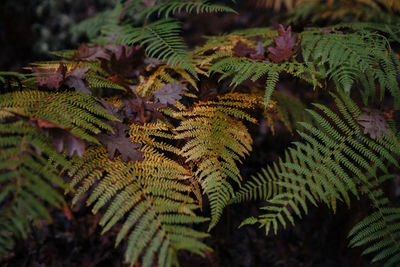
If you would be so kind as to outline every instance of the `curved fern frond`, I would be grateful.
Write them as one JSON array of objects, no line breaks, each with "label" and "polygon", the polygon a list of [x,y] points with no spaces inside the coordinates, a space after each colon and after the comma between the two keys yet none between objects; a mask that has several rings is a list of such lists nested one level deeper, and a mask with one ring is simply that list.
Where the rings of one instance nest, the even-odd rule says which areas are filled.
[{"label": "curved fern frond", "polygon": [[32,223],[37,226],[41,219],[51,220],[50,214],[47,210],[48,205],[60,208],[64,202],[64,198],[55,187],[61,188],[65,188],[65,184],[63,180],[59,175],[58,167],[64,167],[68,166],[68,162],[63,156],[56,153],[51,143],[44,135],[34,128],[30,126],[28,122],[23,120],[19,120],[12,114],[5,115],[1,106],[0,107],[0,192],[0,257],[3,257],[13,249],[15,243],[15,239],[26,238],[31,229]]},{"label": "curved fern frond", "polygon": [[65,92],[54,94],[55,93],[33,90],[24,90],[0,95],[0,106],[3,111],[9,111],[15,114],[24,116],[44,119],[64,127],[71,128],[71,133],[79,137],[88,141],[98,143],[97,139],[92,136],[102,131],[100,130],[113,130],[103,119],[116,120],[114,116],[99,109],[99,105],[94,98],[89,95],[79,92]]},{"label": "curved fern frond", "polygon": [[159,151],[178,152],[177,148],[155,139],[160,137],[166,139],[173,138],[167,125],[160,123],[141,125],[133,124],[129,133],[132,141],[142,143],[143,161],[139,162],[123,162],[118,159],[112,160],[108,159],[106,150],[102,147],[92,148],[82,159],[77,158],[69,173],[72,178],[71,189],[75,189],[74,203],[97,182],[87,201],[87,205],[93,205],[92,212],[97,213],[100,209],[104,209],[104,214],[100,222],[103,227],[103,233],[122,223],[116,241],[116,246],[127,237],[127,247],[125,253],[125,260],[133,266],[136,262],[140,261],[142,266],[151,266],[155,263],[159,266],[169,266],[177,264],[177,254],[179,250],[184,249],[203,256],[208,247],[198,240],[209,235],[195,230],[190,227],[194,223],[206,222],[207,218],[196,216],[195,210],[199,208],[198,201],[190,195],[194,190],[190,180],[192,176],[191,172]]},{"label": "curved fern frond", "polygon": [[245,157],[251,150],[252,139],[245,126],[240,120],[247,120],[255,123],[255,120],[244,111],[244,109],[253,108],[260,104],[260,99],[256,97],[253,99],[248,95],[231,93],[221,97],[216,101],[200,102],[194,106],[192,110],[178,113],[175,116],[184,118],[181,123],[176,129],[178,133],[174,138],[181,139],[191,139],[181,148],[180,155],[186,158],[186,162],[193,162],[197,167],[195,174],[201,185],[204,191],[208,194],[211,207],[211,213],[212,217],[209,229],[215,226],[219,219],[225,206],[233,195],[233,187],[229,182],[232,180],[239,184],[241,179],[240,172],[236,162],[241,162],[241,158]]},{"label": "curved fern frond", "polygon": [[301,217],[301,209],[307,214],[307,200],[315,205],[319,202],[324,202],[335,211],[338,200],[350,205],[350,193],[358,196],[357,186],[363,184],[369,184],[369,177],[376,177],[377,169],[388,172],[384,162],[399,166],[392,154],[400,154],[400,145],[394,134],[390,136],[386,135],[381,139],[370,139],[364,136],[356,120],[361,113],[360,109],[343,93],[340,98],[334,95],[336,105],[339,111],[338,115],[323,105],[315,104],[320,112],[308,111],[319,127],[306,123],[301,123],[307,132],[298,132],[305,142],[294,142],[296,148],[289,148],[290,157],[286,157],[285,161],[281,160],[279,164],[260,175],[258,179],[248,182],[232,202],[238,202],[251,199],[265,199],[268,204],[264,209],[268,211],[257,218],[252,217],[243,222],[243,224],[252,224],[257,222],[266,228],[267,234],[272,227],[276,233],[280,223],[285,228],[287,220],[294,224],[293,212]]},{"label": "curved fern frond", "polygon": [[388,205],[389,201],[384,195],[382,191],[376,188],[379,184],[388,179],[392,179],[394,175],[387,175],[371,182],[373,186],[365,187],[365,189],[374,207],[374,212],[368,215],[354,226],[351,230],[348,235],[350,239],[349,246],[352,247],[357,247],[364,246],[365,248],[362,254],[364,255],[372,253],[376,255],[371,260],[372,263],[380,261],[383,261],[385,267],[388,266],[398,266],[400,262],[400,208],[391,207]]},{"label": "curved fern frond", "polygon": [[210,2],[206,0],[196,1],[192,1],[170,0],[165,1],[152,6],[146,9],[142,12],[145,17],[149,17],[156,12],[158,17],[163,16],[167,18],[168,17],[177,13],[183,12],[190,13],[194,12],[198,14],[201,13],[211,13],[222,12],[237,13],[236,11],[229,7],[221,5],[208,3]]},{"label": "curved fern frond", "polygon": [[385,37],[376,33],[365,31],[358,31],[360,32],[343,34],[339,33],[331,33],[327,34],[323,33],[307,32],[303,33],[302,46],[303,57],[306,62],[314,61],[318,68],[325,69],[325,64],[328,64],[327,74],[335,83],[337,87],[349,92],[354,84],[358,83],[365,89],[361,91],[365,103],[375,96],[376,84],[378,82],[380,89],[380,95],[382,100],[386,90],[388,90],[394,98],[396,107],[400,107],[400,89],[397,81],[396,62],[390,57],[386,53],[391,50]]},{"label": "curved fern frond", "polygon": [[196,75],[193,64],[191,63],[186,46],[179,34],[181,30],[179,21],[172,19],[162,19],[144,26],[135,28],[128,25],[124,25],[113,29],[110,31],[117,31],[118,34],[117,41],[131,45],[139,43],[144,46],[146,52],[149,57],[153,57],[167,62],[167,64],[174,65],[178,65],[188,70],[194,75]]}]

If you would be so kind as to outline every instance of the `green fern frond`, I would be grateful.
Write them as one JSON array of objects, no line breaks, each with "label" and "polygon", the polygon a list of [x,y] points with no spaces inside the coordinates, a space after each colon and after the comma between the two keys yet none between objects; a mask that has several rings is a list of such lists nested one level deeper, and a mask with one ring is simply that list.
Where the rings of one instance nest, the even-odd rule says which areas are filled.
[{"label": "green fern frond", "polygon": [[54,94],[55,93],[33,90],[24,90],[0,95],[0,107],[5,111],[9,110],[16,114],[29,117],[45,119],[61,126],[71,128],[71,132],[77,136],[88,141],[97,143],[98,141],[92,136],[102,131],[100,130],[113,130],[103,119],[112,120],[117,120],[114,116],[99,109],[99,105],[94,98],[89,95],[79,92],[65,92]]},{"label": "green fern frond", "polygon": [[0,118],[0,222],[0,257],[4,256],[12,250],[16,239],[26,238],[31,229],[32,221],[34,225],[38,225],[40,219],[52,220],[47,209],[49,205],[60,208],[64,200],[62,195],[56,190],[55,185],[59,188],[65,188],[65,184],[63,180],[59,175],[58,167],[64,167],[68,166],[68,162],[63,156],[56,153],[52,145],[46,137],[34,128],[30,126],[28,122],[10,116],[5,120]]},{"label": "green fern frond", "polygon": [[157,17],[163,16],[167,18],[168,17],[177,13],[183,12],[190,13],[194,12],[198,14],[201,13],[211,13],[222,12],[237,13],[236,11],[229,7],[221,5],[208,3],[210,2],[206,0],[196,1],[169,0],[162,2],[145,9],[142,13],[147,18],[151,16],[152,14],[157,13]]},{"label": "green fern frond", "polygon": [[368,215],[354,226],[351,230],[348,235],[350,239],[349,246],[354,247],[364,246],[365,248],[362,254],[364,255],[372,253],[376,255],[372,259],[372,263],[380,261],[383,261],[383,266],[397,266],[400,262],[400,208],[390,207],[388,206],[389,200],[384,196],[382,191],[376,188],[377,186],[387,179],[393,179],[394,175],[388,175],[375,179],[371,182],[372,186],[365,186],[364,189],[367,193],[373,205],[375,211],[371,214]]},{"label": "green fern frond", "polygon": [[286,228],[286,220],[294,224],[293,212],[299,216],[301,208],[307,214],[307,201],[313,203],[324,202],[335,211],[338,200],[350,204],[349,192],[358,197],[357,186],[361,184],[369,184],[369,177],[376,177],[377,169],[387,172],[385,162],[399,166],[392,154],[400,154],[400,148],[398,140],[393,135],[374,140],[363,135],[360,128],[356,121],[361,112],[357,106],[345,95],[341,93],[341,98],[334,96],[336,105],[339,111],[339,115],[322,105],[315,103],[315,107],[321,112],[309,111],[318,127],[305,123],[300,123],[307,132],[298,132],[305,142],[295,142],[296,149],[290,147],[290,157],[286,157],[285,161],[281,160],[279,164],[260,175],[261,179],[247,183],[232,202],[236,203],[245,200],[262,198],[269,203],[264,209],[268,211],[257,219],[251,218],[243,223],[259,223],[266,228],[267,233],[272,228],[277,231],[279,224]]},{"label": "green fern frond", "polygon": [[86,34],[89,39],[98,44],[101,39],[95,37],[99,37],[104,29],[113,25],[117,25],[119,22],[119,18],[123,8],[122,4],[118,1],[116,5],[113,9],[101,12],[90,18],[86,19],[79,23],[73,26],[70,31],[73,35],[78,36],[82,34]]},{"label": "green fern frond", "polygon": [[385,37],[379,34],[367,31],[360,31],[355,33],[332,33],[304,32],[301,46],[304,60],[309,64],[310,60],[319,68],[324,69],[326,64],[329,66],[326,74],[335,82],[336,86],[346,92],[350,91],[354,84],[358,83],[363,87],[362,94],[365,105],[369,99],[374,99],[376,88],[376,82],[380,86],[381,100],[385,94],[385,91],[389,91],[394,98],[396,107],[400,107],[400,89],[397,81],[396,62],[390,57],[386,53],[391,50]]},{"label": "green fern frond", "polygon": [[193,75],[197,75],[194,69],[194,67],[190,60],[187,49],[180,35],[181,27],[179,21],[172,19],[162,19],[155,22],[139,27],[135,28],[128,25],[125,25],[110,29],[110,31],[118,33],[117,41],[121,43],[125,43],[129,45],[138,44],[138,43],[145,47],[145,51],[149,57],[153,57],[165,61],[170,65],[177,65],[190,71]]}]

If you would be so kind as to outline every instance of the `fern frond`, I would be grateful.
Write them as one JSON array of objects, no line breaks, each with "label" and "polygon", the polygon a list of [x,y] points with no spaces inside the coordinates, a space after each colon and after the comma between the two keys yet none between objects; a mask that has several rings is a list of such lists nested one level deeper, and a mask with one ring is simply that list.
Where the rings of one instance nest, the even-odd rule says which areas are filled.
[{"label": "fern frond", "polygon": [[361,31],[356,33],[348,34],[333,33],[327,34],[317,34],[313,32],[303,34],[302,47],[303,57],[306,62],[311,58],[318,68],[324,69],[325,63],[329,66],[327,74],[335,83],[337,87],[342,89],[346,92],[350,91],[352,87],[356,82],[360,83],[364,90],[361,91],[365,103],[375,96],[376,82],[380,86],[381,100],[385,94],[387,89],[394,98],[396,107],[400,106],[400,89],[397,81],[396,64],[391,58],[387,56],[387,51],[391,50],[385,37],[376,33],[365,31]]},{"label": "fern frond", "polygon": [[194,190],[192,185],[189,181],[192,176],[191,172],[173,160],[164,155],[161,151],[176,153],[179,149],[156,139],[160,138],[165,140],[172,139],[171,127],[158,121],[158,123],[141,125],[132,124],[129,133],[131,140],[143,144],[141,149],[144,153],[144,160],[140,162],[123,162],[118,159],[109,161],[106,150],[102,147],[95,147],[88,151],[83,158],[76,158],[74,166],[70,170],[70,176],[72,176],[71,187],[76,192],[73,202],[74,203],[97,182],[87,201],[87,205],[93,205],[92,212],[97,213],[100,209],[104,209],[104,214],[100,222],[103,227],[103,234],[122,221],[122,225],[116,239],[116,246],[127,237],[127,247],[125,253],[125,259],[133,266],[139,259],[142,266],[151,266],[155,264],[162,266],[176,265],[178,251],[184,249],[200,255],[204,255],[204,251],[210,249],[198,240],[209,235],[192,229],[190,225],[207,221],[207,218],[196,216],[195,210],[199,208],[198,201],[189,194]]},{"label": "fern frond", "polygon": [[334,96],[336,105],[340,113],[335,113],[323,105],[315,104],[320,112],[308,110],[318,127],[305,123],[300,123],[307,132],[298,132],[305,142],[294,142],[296,148],[289,148],[290,157],[286,156],[285,161],[280,160],[278,164],[264,172],[254,181],[247,183],[232,202],[236,203],[243,200],[260,199],[267,200],[268,204],[264,209],[268,211],[258,218],[251,218],[245,221],[244,224],[257,222],[266,228],[267,234],[272,227],[277,232],[279,224],[286,228],[286,219],[293,224],[294,220],[292,212],[301,217],[301,209],[307,214],[307,201],[316,205],[319,202],[324,202],[335,211],[337,201],[343,201],[350,205],[349,192],[358,197],[357,185],[369,184],[369,177],[376,177],[377,169],[387,172],[385,162],[398,165],[392,154],[400,154],[400,148],[398,140],[392,135],[385,135],[382,139],[372,140],[363,135],[359,126],[356,121],[361,112],[357,106],[345,95],[341,93],[341,98]]},{"label": "fern frond", "polygon": [[92,135],[100,133],[102,129],[107,130],[112,130],[108,124],[101,119],[116,120],[114,116],[99,109],[98,104],[91,96],[80,92],[64,92],[55,94],[48,92],[33,90],[24,90],[0,95],[0,107],[5,111],[9,110],[16,114],[24,116],[45,119],[61,126],[71,128],[71,133],[88,141],[97,143],[98,141]]},{"label": "fern frond", "polygon": [[139,43],[144,46],[146,52],[149,57],[154,57],[158,59],[166,61],[170,65],[178,65],[188,70],[194,75],[196,75],[193,64],[191,63],[186,46],[179,34],[181,30],[180,24],[177,20],[171,19],[162,19],[150,24],[135,28],[128,25],[124,25],[116,28],[111,29],[111,31],[118,31],[117,41],[131,45]]},{"label": "fern frond", "polygon": [[252,139],[243,123],[236,118],[255,122],[255,120],[246,113],[243,109],[253,108],[260,104],[260,99],[256,98],[252,99],[249,95],[231,93],[220,97],[218,101],[199,102],[192,110],[177,113],[175,116],[184,118],[176,129],[178,133],[175,137],[177,139],[190,139],[181,149],[179,154],[186,158],[186,162],[193,162],[197,167],[195,174],[201,185],[204,191],[208,194],[210,202],[212,219],[210,225],[210,229],[215,226],[219,219],[225,206],[233,195],[233,188],[229,181],[232,180],[239,184],[241,179],[240,172],[236,163],[241,161],[251,150]]},{"label": "fern frond", "polygon": [[10,116],[7,120],[0,119],[0,208],[0,257],[4,256],[12,250],[15,243],[15,239],[26,238],[31,229],[32,221],[34,225],[38,225],[40,219],[52,220],[47,209],[49,205],[60,208],[64,201],[63,197],[54,186],[61,188],[65,188],[65,184],[63,180],[59,175],[58,167],[68,167],[68,162],[64,157],[56,153],[52,145],[46,137],[24,120],[19,120]]},{"label": "fern frond", "polygon": [[388,206],[389,200],[385,197],[380,189],[377,189],[377,186],[387,179],[392,179],[394,175],[385,175],[388,177],[379,177],[379,179],[375,179],[371,182],[372,186],[365,186],[364,188],[368,195],[374,207],[374,212],[368,215],[354,226],[351,230],[348,235],[350,239],[349,246],[353,247],[366,246],[362,254],[364,255],[372,253],[376,255],[372,259],[372,263],[380,261],[383,261],[383,266],[397,266],[400,262],[400,208],[390,207]]},{"label": "fern frond", "polygon": [[170,0],[165,1],[152,6],[146,9],[142,12],[145,17],[149,17],[156,12],[158,17],[163,16],[167,18],[168,17],[177,13],[183,12],[190,13],[194,12],[198,14],[201,13],[211,13],[222,12],[237,13],[236,11],[229,7],[221,5],[208,3],[210,2],[206,0],[196,1],[190,1]]}]

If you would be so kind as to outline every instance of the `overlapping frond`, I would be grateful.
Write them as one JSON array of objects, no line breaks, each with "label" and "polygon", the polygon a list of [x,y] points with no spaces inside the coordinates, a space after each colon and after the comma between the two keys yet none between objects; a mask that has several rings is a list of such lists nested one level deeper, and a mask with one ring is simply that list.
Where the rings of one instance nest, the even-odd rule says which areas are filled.
[{"label": "overlapping frond", "polygon": [[157,13],[157,16],[163,16],[168,17],[177,13],[183,12],[188,13],[193,13],[191,12],[200,13],[207,13],[224,12],[237,13],[231,8],[226,6],[215,4],[209,3],[211,2],[206,0],[196,1],[190,1],[172,0],[168,0],[160,3],[147,8],[142,12],[147,18],[153,14]]},{"label": "overlapping frond", "polygon": [[386,175],[373,180],[370,186],[364,186],[364,190],[367,194],[372,203],[373,208],[373,212],[368,215],[354,226],[349,233],[350,240],[349,245],[352,247],[364,247],[363,255],[369,254],[373,254],[372,263],[377,262],[382,262],[384,266],[398,266],[400,262],[400,208],[389,206],[389,201],[385,196],[382,190],[378,186],[388,179],[393,179],[393,175]]},{"label": "overlapping frond", "polygon": [[216,225],[226,204],[233,195],[233,188],[230,182],[233,181],[239,184],[241,179],[240,173],[237,163],[248,154],[251,149],[252,139],[246,127],[240,120],[255,121],[244,109],[253,108],[260,104],[260,98],[253,98],[249,95],[231,93],[221,97],[216,101],[200,102],[194,106],[192,110],[181,112],[175,115],[185,118],[176,129],[178,133],[175,138],[184,140],[189,139],[181,149],[179,154],[186,158],[186,162],[192,162],[197,166],[195,173],[196,177],[199,181],[204,191],[208,194],[211,207],[211,211],[212,219],[210,224],[210,228]]},{"label": "overlapping frond", "polygon": [[181,32],[181,27],[179,21],[167,18],[145,25],[142,27],[133,27],[129,25],[123,25],[109,30],[118,34],[117,40],[122,43],[125,43],[129,45],[140,44],[146,48],[146,52],[149,57],[154,57],[161,60],[165,60],[169,65],[178,65],[187,69],[193,74],[196,75],[193,65],[190,61],[188,54],[187,48],[182,39],[179,33]]},{"label": "overlapping frond", "polygon": [[177,252],[182,249],[202,255],[209,248],[199,240],[209,235],[195,230],[190,227],[194,223],[206,222],[207,218],[196,216],[195,210],[199,208],[199,201],[193,197],[192,173],[174,160],[166,156],[162,151],[176,153],[178,149],[156,138],[167,140],[173,138],[169,126],[160,122],[141,126],[132,123],[129,133],[132,141],[143,144],[143,161],[129,162],[123,162],[118,159],[110,160],[104,148],[100,147],[92,148],[82,159],[77,159],[69,174],[73,177],[71,185],[75,190],[74,203],[95,184],[96,185],[87,200],[87,205],[93,205],[93,213],[97,212],[103,208],[104,214],[100,222],[103,227],[103,233],[122,222],[122,226],[116,238],[116,246],[126,237],[127,245],[125,253],[125,260],[133,265],[140,260],[142,266],[151,266],[155,263],[159,266],[169,266],[177,264]]},{"label": "overlapping frond", "polygon": [[310,60],[319,68],[324,70],[327,64],[326,74],[335,82],[336,86],[347,92],[349,92],[354,84],[358,84],[364,88],[361,91],[365,103],[370,99],[375,97],[377,82],[379,85],[381,100],[385,94],[385,91],[389,91],[394,98],[397,108],[400,104],[400,91],[398,83],[396,79],[397,75],[397,66],[396,59],[386,52],[391,50],[384,36],[368,31],[361,31],[354,33],[349,33],[345,34],[339,33],[311,33],[306,32],[303,34],[302,45],[303,58],[308,64]]},{"label": "overlapping frond", "polygon": [[288,222],[294,223],[293,212],[301,217],[301,209],[307,214],[307,202],[313,203],[324,202],[335,211],[338,200],[350,204],[350,193],[358,196],[357,184],[369,184],[369,177],[376,177],[378,169],[387,172],[385,161],[396,166],[399,164],[392,154],[400,154],[400,144],[393,134],[390,136],[386,135],[380,139],[370,139],[363,135],[355,119],[362,113],[359,109],[348,97],[342,94],[341,98],[335,96],[335,102],[339,111],[338,115],[325,106],[318,104],[314,105],[320,112],[309,110],[318,127],[309,124],[301,123],[308,132],[298,132],[305,142],[295,142],[295,148],[290,148],[285,160],[280,160],[279,164],[269,168],[247,184],[232,202],[238,202],[242,200],[257,199],[264,199],[268,203],[263,209],[267,211],[258,218],[251,217],[242,224],[252,224],[257,222],[266,228],[267,234],[271,228],[276,232],[280,223],[284,228]]},{"label": "overlapping frond", "polygon": [[31,229],[31,225],[38,225],[41,219],[52,220],[47,206],[52,206],[60,208],[64,201],[63,197],[55,187],[64,188],[65,184],[63,180],[59,175],[58,167],[66,167],[68,163],[64,156],[57,154],[49,141],[44,135],[34,128],[26,121],[19,119],[0,106],[0,218],[0,257],[4,256],[13,249],[15,243],[15,239],[26,238]]}]

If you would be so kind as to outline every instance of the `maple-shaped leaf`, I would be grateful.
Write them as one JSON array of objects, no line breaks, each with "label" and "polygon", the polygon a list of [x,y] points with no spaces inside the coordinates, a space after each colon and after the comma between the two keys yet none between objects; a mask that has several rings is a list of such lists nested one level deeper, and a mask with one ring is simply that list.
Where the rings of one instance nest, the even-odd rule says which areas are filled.
[{"label": "maple-shaped leaf", "polygon": [[133,78],[137,77],[145,70],[144,57],[144,50],[141,46],[128,47],[124,45],[110,45],[105,47],[111,54],[109,61],[102,61],[102,67],[108,72],[112,75],[119,75],[126,78]]},{"label": "maple-shaped leaf", "polygon": [[95,46],[89,46],[86,44],[81,44],[78,48],[78,50],[72,57],[73,60],[77,60],[90,61],[95,62],[93,61],[98,61],[101,59],[110,60],[111,56],[112,55],[108,52],[106,47],[97,45]]},{"label": "maple-shaped leaf", "polygon": [[150,122],[154,122],[158,119],[162,119],[165,117],[156,109],[164,107],[167,105],[160,103],[156,103],[148,102],[152,97],[141,97],[136,95],[136,97],[132,97],[124,99],[123,102],[125,107],[125,111],[126,117],[136,123],[142,124]]},{"label": "maple-shaped leaf", "polygon": [[63,64],[61,63],[57,69],[57,70],[53,68],[49,69],[37,68],[33,67],[32,70],[33,73],[41,73],[41,76],[37,76],[36,78],[40,86],[44,86],[50,89],[54,89],[58,90],[61,86],[64,80],[66,72],[67,72],[67,67]]},{"label": "maple-shaped leaf", "polygon": [[117,150],[121,155],[121,159],[124,161],[143,161],[143,152],[137,150],[137,148],[141,147],[141,143],[133,143],[126,135],[126,131],[129,127],[122,123],[113,121],[109,123],[113,128],[115,133],[113,134],[106,134],[102,133],[97,136],[98,140],[105,146],[107,147],[109,158],[112,159],[114,158]]},{"label": "maple-shaped leaf", "polygon": [[255,54],[257,53],[256,49],[253,48],[248,45],[242,41],[240,39],[235,45],[233,49],[234,54],[239,57],[247,57],[251,55],[251,54]]},{"label": "maple-shaped leaf", "polygon": [[250,58],[257,59],[264,59],[265,57],[265,47],[264,49],[263,44],[260,40],[257,44],[256,50],[255,48],[256,53],[254,53],[250,54]]},{"label": "maple-shaped leaf", "polygon": [[291,25],[286,30],[282,24],[279,24],[278,29],[278,36],[274,37],[274,42],[275,40],[276,47],[271,47],[273,46],[268,47],[268,51],[271,53],[267,56],[275,63],[279,63],[280,62],[287,61],[290,57],[296,53],[300,45],[300,41],[296,47],[297,38],[297,34],[292,36],[291,31]]},{"label": "maple-shaped leaf", "polygon": [[65,149],[67,153],[70,157],[76,152],[78,156],[82,157],[84,153],[85,149],[85,145],[84,141],[70,132],[69,133],[70,128],[58,125],[45,119],[39,118],[30,117],[30,122],[32,126],[37,126],[42,133],[47,137],[51,138],[56,151],[60,153]]},{"label": "maple-shaped leaf", "polygon": [[369,108],[363,108],[363,113],[357,118],[357,122],[362,126],[364,127],[364,134],[369,134],[372,139],[374,139],[382,137],[382,132],[384,132],[389,135],[390,135],[390,131],[388,129],[389,127],[387,122],[381,111],[375,109]]},{"label": "maple-shaped leaf", "polygon": [[111,114],[120,120],[123,120],[123,116],[121,111],[120,108],[121,107],[117,107],[111,103],[107,102],[105,99],[101,98],[96,98],[96,100],[102,104],[102,108],[101,106],[98,106],[98,108],[110,114]]},{"label": "maple-shaped leaf", "polygon": [[66,74],[66,78],[65,83],[68,87],[73,88],[77,91],[78,91],[89,94],[90,95],[92,94],[90,90],[88,89],[87,88],[86,84],[82,79],[84,75],[90,68],[91,67],[87,67],[83,68],[77,68]]},{"label": "maple-shaped leaf", "polygon": [[167,84],[166,84],[159,88],[157,91],[153,92],[153,96],[154,95],[156,100],[162,104],[175,104],[176,101],[182,99],[183,89],[186,85],[181,83],[175,82]]}]

